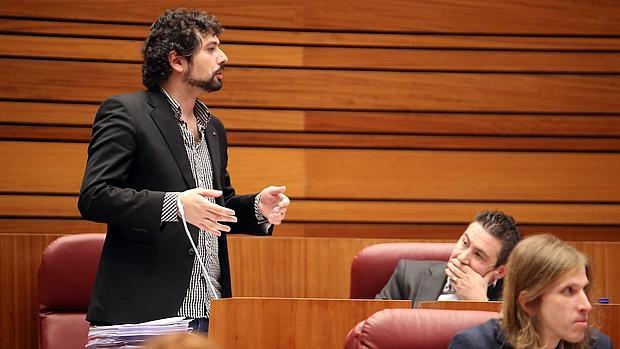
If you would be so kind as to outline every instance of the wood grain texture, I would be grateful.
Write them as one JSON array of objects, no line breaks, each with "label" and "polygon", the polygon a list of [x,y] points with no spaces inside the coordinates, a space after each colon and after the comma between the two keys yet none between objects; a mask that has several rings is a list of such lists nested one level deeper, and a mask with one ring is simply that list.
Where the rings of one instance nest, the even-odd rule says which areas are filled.
[{"label": "wood grain texture", "polygon": [[384,239],[343,239],[321,238],[306,239],[302,238],[255,238],[247,236],[230,236],[228,241],[230,258],[232,287],[234,297],[291,297],[314,298],[348,298],[350,279],[350,267],[352,259],[358,251],[369,245],[388,241]]},{"label": "wood grain texture", "polygon": [[[359,223],[335,222],[327,223],[305,222],[286,222],[275,229],[273,235],[277,237],[300,237],[388,239],[438,240],[447,241],[455,241],[462,234],[468,223],[465,216],[462,223]],[[76,218],[71,219],[65,218],[0,218],[0,234],[69,234],[92,233],[106,233],[106,225]],[[603,241],[620,242],[620,226],[547,224],[543,225],[528,224],[519,222],[519,226],[524,235],[547,233],[553,234],[564,240],[577,241]]]},{"label": "wood grain texture", "polygon": [[[221,46],[230,59],[228,63],[232,66],[301,67],[306,68],[422,71],[495,72],[549,72],[596,73],[620,73],[620,55],[614,52],[533,52],[463,50],[360,48],[314,47],[225,44]],[[57,58],[68,59],[97,60],[140,63],[142,59],[141,48],[144,42],[140,40],[122,40],[6,35],[0,35],[0,52],[10,57]]]},{"label": "wood grain texture", "polygon": [[[327,133],[297,133],[242,131],[227,131],[228,146],[303,148],[382,149],[393,150],[400,149],[423,150],[458,150],[509,151],[548,151],[595,152],[620,152],[620,138],[548,137],[453,136],[397,135],[335,134]],[[88,143],[91,138],[91,127],[81,127],[25,125],[0,125],[0,140],[30,141],[75,142]]]},{"label": "wood grain texture", "polygon": [[[349,32],[297,31],[258,29],[227,28],[221,37],[224,43],[278,45],[293,45],[319,47],[366,47],[442,49],[494,49],[560,51],[620,51],[620,38],[612,37],[587,37],[492,35],[469,35],[463,34],[445,35]],[[66,22],[20,19],[3,19],[0,23],[0,32],[27,35],[37,35],[42,34],[56,36],[145,40],[150,25]]]},{"label": "wood grain texture", "polygon": [[[419,111],[588,113],[617,113],[620,108],[617,92],[620,87],[620,75],[528,74],[423,73],[364,71],[237,68],[231,67],[226,70],[225,87],[220,93],[207,96],[206,101],[213,106],[220,106],[319,109],[335,109]],[[97,103],[108,96],[141,89],[140,65],[134,64],[57,61],[11,59],[0,59],[2,71],[6,77],[0,83],[0,98],[38,100],[76,101]],[[54,86],[49,85],[47,81],[54,81]]]},{"label": "wood grain texture", "polygon": [[[433,239],[455,241],[460,236],[467,226],[466,216],[461,223],[374,223],[370,222],[364,223],[332,222],[328,223],[306,222],[293,222],[287,221],[275,229],[274,236],[281,237],[295,237],[374,238],[407,239]],[[577,225],[547,224],[543,225],[529,224],[518,220],[520,229],[524,235],[547,233],[553,234],[564,240],[581,241],[620,241],[620,227],[612,225],[607,226],[595,225]],[[31,224],[27,223],[23,224],[27,226]]]},{"label": "wood grain texture", "polygon": [[[250,193],[270,184],[285,184],[293,201],[286,223],[276,229],[274,238],[230,237],[234,295],[348,298],[350,260],[364,246],[385,241],[454,241],[477,211],[496,207],[514,215],[525,233],[552,232],[586,252],[595,263],[595,294],[620,299],[618,260],[620,239],[620,99],[620,8],[615,0],[569,2],[524,0],[458,0],[415,2],[399,0],[377,3],[366,1],[215,0],[206,5],[228,28],[221,38],[230,61],[225,74],[225,89],[202,97],[228,128],[231,177],[238,193]],[[58,235],[105,231],[105,225],[80,220],[76,205],[92,122],[99,102],[112,95],[143,89],[140,76],[141,46],[152,21],[166,8],[179,5],[168,0],[134,3],[117,0],[95,1],[5,0],[0,7],[0,188],[0,347],[36,349],[36,273],[42,249]],[[320,349],[342,346],[318,344],[320,340],[342,336],[320,324],[356,317],[365,318],[370,307],[323,299],[312,305],[310,300],[290,300],[282,312],[283,303],[258,303],[225,313],[232,322],[250,321],[248,307],[260,320],[240,327],[256,345],[258,339],[277,347],[266,334],[294,325],[295,335],[282,339],[288,349],[307,342]],[[183,6],[204,8],[205,2],[192,0]]]},{"label": "wood grain texture", "polygon": [[106,233],[106,225],[80,219],[64,219],[60,218],[54,219],[30,219],[8,218],[2,218],[0,221],[0,234],[21,234],[19,235],[41,234],[50,235],[48,234],[61,235],[91,233]]},{"label": "wood grain texture", "polygon": [[[563,138],[541,137],[511,137],[497,136],[493,137],[459,136],[393,135],[341,134],[307,133],[302,134],[274,132],[251,132],[233,131],[228,133],[229,144],[236,146],[293,147],[306,148],[334,148],[357,149],[381,149],[394,150],[399,149],[422,150],[472,150],[495,151],[560,151],[583,152],[620,152],[620,138]],[[74,130],[67,136],[62,130],[55,132],[51,129],[43,132],[31,128],[18,131],[11,131],[16,139],[40,139],[51,139],[51,137],[66,137],[61,139],[77,139],[86,132]],[[0,128],[0,138],[7,132]]]},{"label": "wood grain texture", "polygon": [[[300,135],[299,131],[333,133],[345,137],[350,134],[384,135],[384,136],[405,134],[418,135],[451,135],[508,136],[601,137],[607,138],[620,136],[620,114],[603,116],[599,115],[555,115],[533,114],[471,114],[390,112],[336,111],[269,110],[246,108],[211,108],[211,111],[223,121],[228,131],[288,131]],[[94,104],[47,103],[0,101],[0,122],[10,124],[80,126],[90,128],[97,108]]]},{"label": "wood grain texture", "polygon": [[[348,298],[350,278],[350,264],[354,255],[365,246],[381,242],[413,241],[404,239],[292,238],[230,236],[229,241],[234,296]],[[2,288],[0,300],[2,306],[0,315],[3,347],[36,348],[35,318],[37,302],[36,297],[36,273],[42,251],[59,234],[18,234],[2,233],[0,237],[0,275],[7,286]],[[613,301],[620,298],[618,279],[610,276],[619,274],[620,242],[570,242],[590,257],[595,267],[593,297],[607,296]]]},{"label": "wood grain texture", "polygon": [[[586,226],[593,225],[616,226],[620,225],[620,205],[594,204],[563,204],[481,202],[477,203],[465,202],[405,202],[309,200],[293,198],[293,202],[287,213],[287,221],[299,223],[350,223],[373,224],[443,224],[466,223],[478,212],[485,209],[499,209],[508,213],[524,224],[568,226]],[[77,196],[63,195],[48,196],[44,195],[5,195],[0,195],[0,211],[5,218],[79,218],[77,207]]]},{"label": "wood grain texture", "polygon": [[[248,296],[255,297],[306,297],[347,298],[350,284],[350,264],[356,253],[366,246],[382,242],[400,240],[372,239],[304,238],[263,238],[244,236],[230,236],[229,241],[232,274],[233,296],[238,297]],[[620,298],[620,281],[613,275],[620,275],[620,264],[617,259],[620,254],[620,242],[580,242],[571,243],[591,259],[594,271],[592,295],[593,299],[604,296],[610,298],[611,302]],[[271,275],[267,279],[264,275]]]},{"label": "wood grain texture", "polygon": [[212,315],[209,331],[209,338],[223,348],[248,348],[261,349],[284,348],[296,349],[307,348],[341,348],[347,332],[358,323],[380,310],[410,307],[409,301],[400,301],[325,299],[234,298],[233,298],[231,299],[220,299],[213,302]]},{"label": "wood grain texture", "polygon": [[[230,26],[341,30],[418,32],[435,33],[499,33],[522,34],[620,34],[620,11],[613,0],[570,3],[560,0],[549,0],[543,4],[535,0],[519,1],[514,0],[499,2],[489,0],[477,1],[473,7],[470,1],[463,0],[415,2],[396,0],[381,3],[365,1],[331,1],[323,0],[292,2],[284,0],[273,0],[263,1],[259,4],[242,0],[209,1],[208,10],[217,15],[225,25]],[[92,1],[85,3],[74,0],[65,2],[62,7],[52,0],[6,0],[0,10],[0,16],[74,19],[140,23],[150,23],[166,9],[178,5],[171,1],[156,1],[145,4],[141,3],[129,4],[120,0]],[[184,2],[184,6],[190,8],[204,8],[204,2],[193,0]]]},{"label": "wood grain texture", "polygon": [[36,319],[38,308],[37,273],[43,250],[50,242],[56,239],[59,235],[42,235],[0,234],[0,279],[3,285],[0,289],[0,334],[0,348],[36,348],[38,344]]},{"label": "wood grain texture", "polygon": [[[420,200],[480,200],[606,202],[615,203],[620,201],[620,192],[615,185],[620,179],[620,154],[535,153],[443,151],[408,151],[293,149],[231,147],[229,151],[229,168],[236,190],[241,193],[250,193],[275,183],[286,184],[291,197],[306,198]],[[1,141],[0,160],[6,166],[5,175],[0,180],[0,192],[78,193],[86,160],[86,144],[76,143],[27,142]],[[377,181],[376,168],[385,173],[383,180]],[[373,191],[363,191],[358,188],[372,187]]]}]

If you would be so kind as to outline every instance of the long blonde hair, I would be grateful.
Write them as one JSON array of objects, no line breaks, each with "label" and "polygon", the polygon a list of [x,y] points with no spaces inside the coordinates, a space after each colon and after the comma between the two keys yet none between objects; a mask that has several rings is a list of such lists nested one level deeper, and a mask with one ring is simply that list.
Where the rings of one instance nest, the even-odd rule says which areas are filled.
[{"label": "long blonde hair", "polygon": [[[525,290],[525,305],[537,305],[546,289],[566,273],[576,268],[585,267],[588,280],[592,281],[592,272],[590,263],[587,257],[570,245],[549,234],[529,236],[516,245],[507,262],[507,273],[504,284],[502,310],[502,328],[508,342],[515,348],[520,349],[525,348],[537,349],[542,348],[541,338],[535,327],[536,316],[528,314],[519,304],[519,295]],[[590,347],[589,343],[591,334],[590,328],[586,328],[586,334],[583,340],[577,343],[564,343],[565,348],[585,349]],[[589,287],[584,291],[589,295]]]}]

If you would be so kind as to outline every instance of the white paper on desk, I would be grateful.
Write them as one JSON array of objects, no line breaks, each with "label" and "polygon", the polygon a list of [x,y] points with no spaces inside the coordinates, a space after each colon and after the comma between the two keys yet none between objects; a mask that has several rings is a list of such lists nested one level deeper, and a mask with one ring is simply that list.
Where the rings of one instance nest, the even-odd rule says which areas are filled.
[{"label": "white paper on desk", "polygon": [[110,349],[114,348],[119,349],[121,348],[126,349],[142,346],[145,342],[156,336],[179,332],[188,332],[190,319],[185,319],[185,317],[172,317],[135,324],[129,324],[105,326],[92,326],[89,330],[88,341],[85,349]]}]

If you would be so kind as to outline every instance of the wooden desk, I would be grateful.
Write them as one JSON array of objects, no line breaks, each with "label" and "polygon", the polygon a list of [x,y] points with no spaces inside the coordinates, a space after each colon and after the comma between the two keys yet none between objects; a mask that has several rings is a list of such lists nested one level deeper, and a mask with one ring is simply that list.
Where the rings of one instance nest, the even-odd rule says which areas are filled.
[{"label": "wooden desk", "polygon": [[390,308],[410,308],[410,301],[362,300],[339,299],[264,298],[231,298],[214,300],[211,310],[211,319],[209,337],[223,348],[228,349],[240,348],[267,349],[283,348],[281,349],[321,348],[330,349],[343,347],[346,333],[358,323],[378,311]]},{"label": "wooden desk", "polygon": [[[615,348],[620,348],[620,304],[611,304],[607,305],[597,304],[592,304],[593,308],[589,318],[594,327],[598,328],[610,337]],[[464,301],[433,301],[429,302],[419,302],[419,308],[432,309],[465,310],[470,310],[493,311],[501,312],[501,302]]]}]

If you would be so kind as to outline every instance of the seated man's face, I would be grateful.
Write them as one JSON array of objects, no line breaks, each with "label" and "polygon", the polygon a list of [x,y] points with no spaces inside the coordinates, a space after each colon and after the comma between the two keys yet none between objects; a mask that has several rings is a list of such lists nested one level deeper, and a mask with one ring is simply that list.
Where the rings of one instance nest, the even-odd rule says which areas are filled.
[{"label": "seated man's face", "polygon": [[[498,269],[495,265],[502,247],[501,241],[485,231],[479,223],[473,221],[459,239],[451,254],[450,259],[456,258],[482,276],[493,270]],[[502,271],[501,276],[504,276]]]}]

